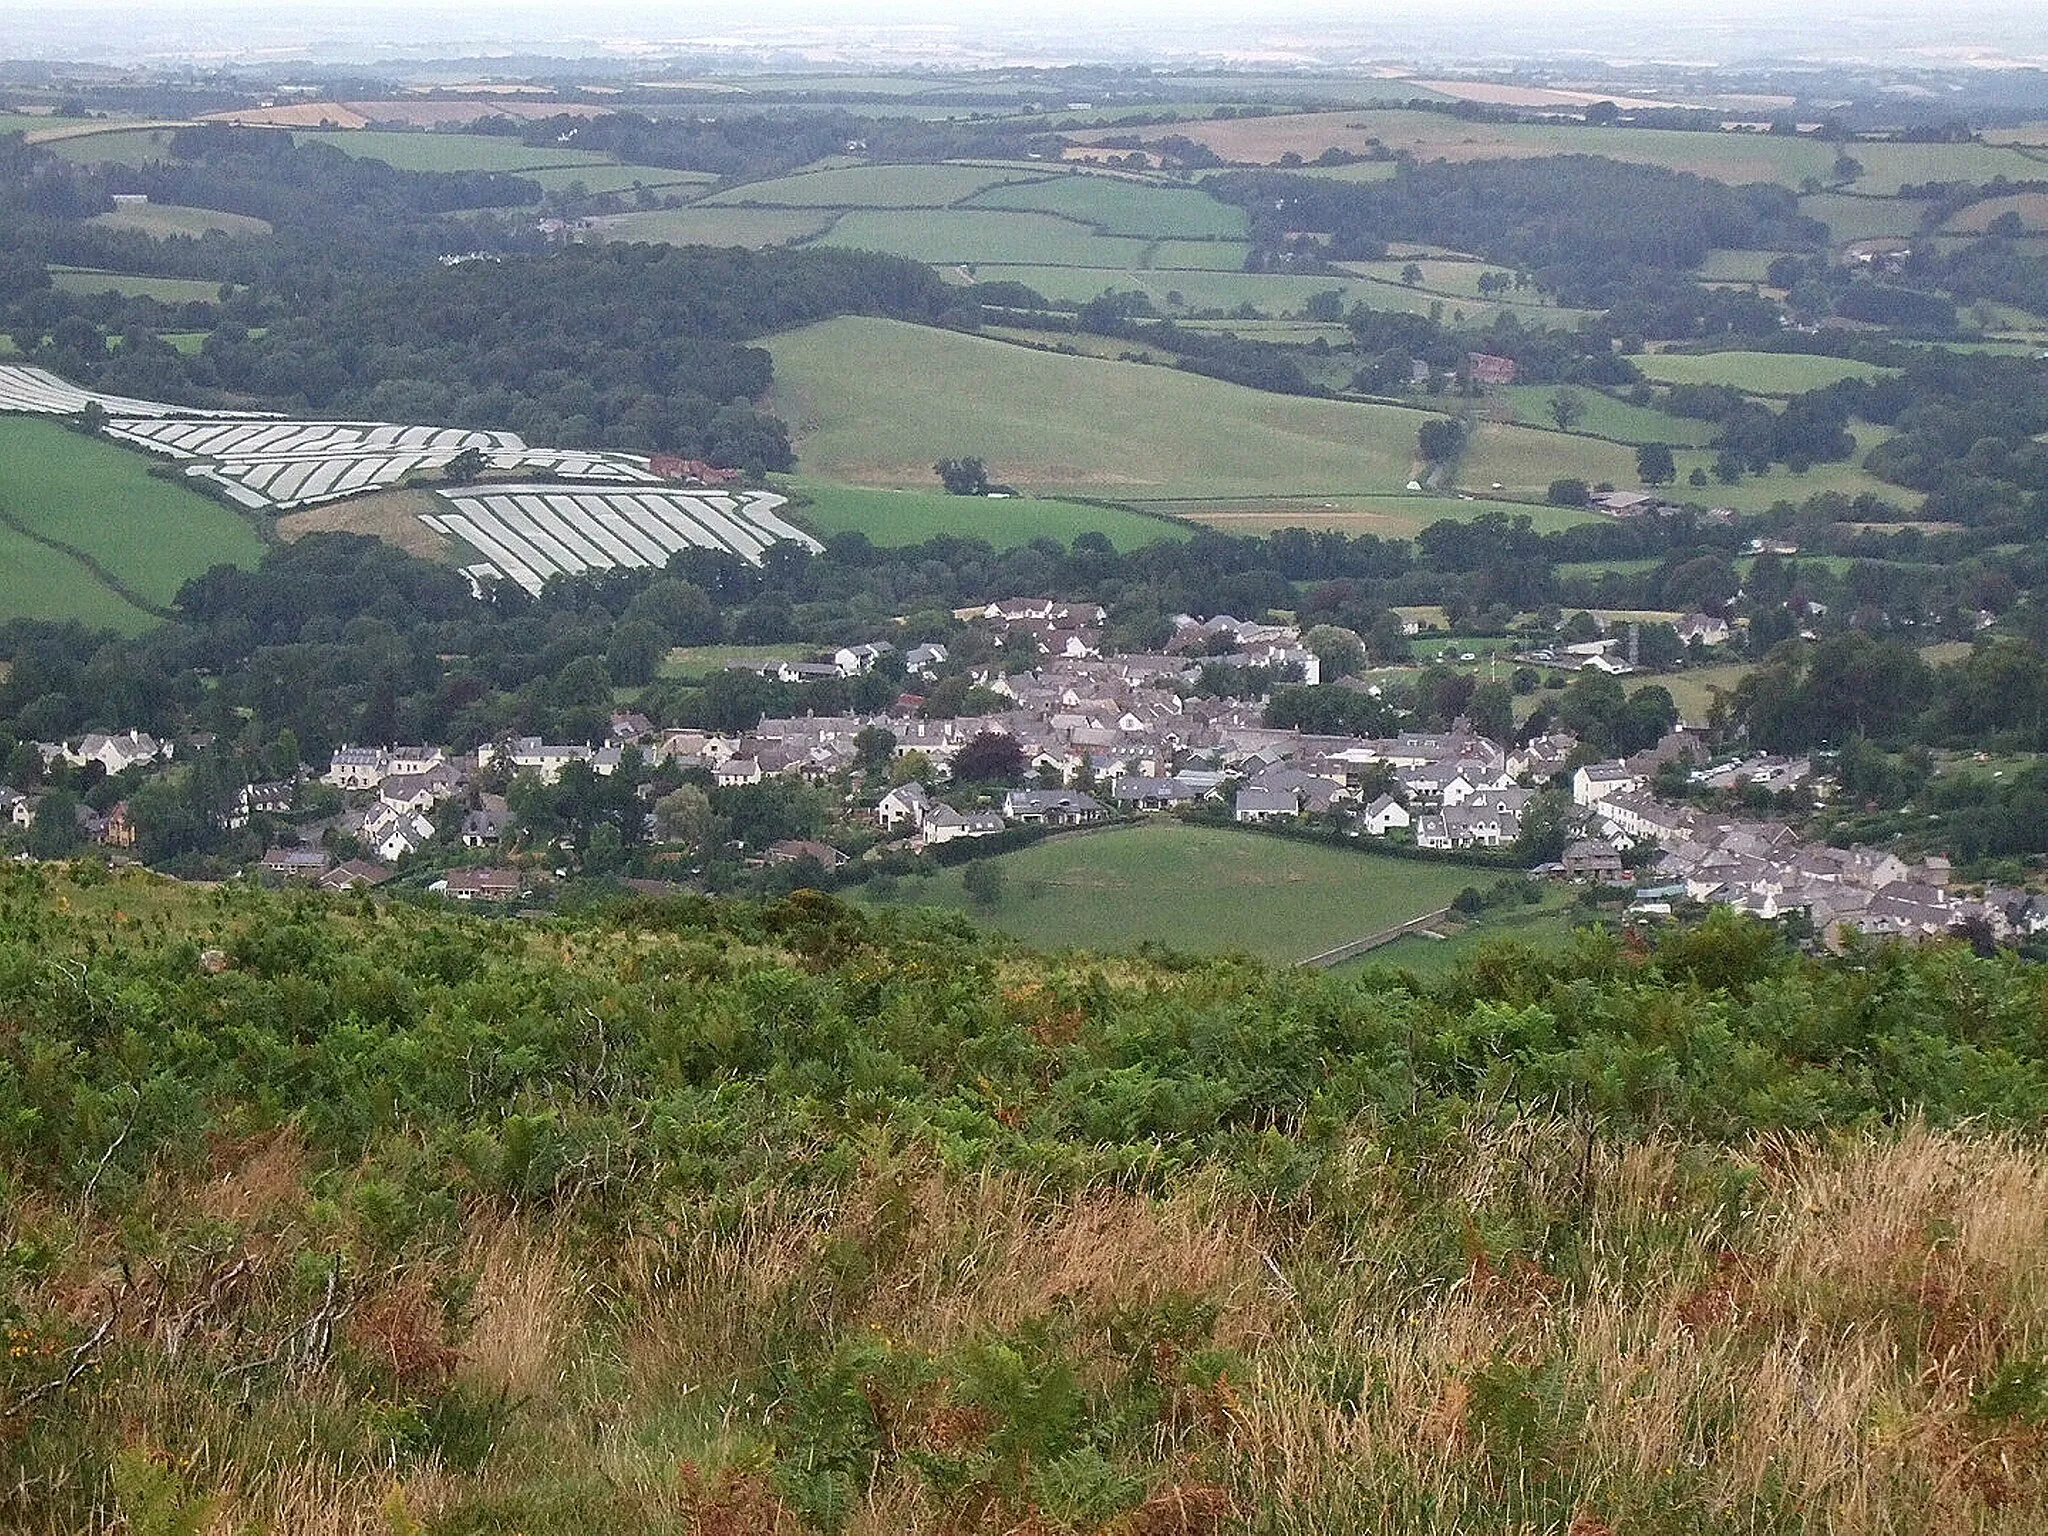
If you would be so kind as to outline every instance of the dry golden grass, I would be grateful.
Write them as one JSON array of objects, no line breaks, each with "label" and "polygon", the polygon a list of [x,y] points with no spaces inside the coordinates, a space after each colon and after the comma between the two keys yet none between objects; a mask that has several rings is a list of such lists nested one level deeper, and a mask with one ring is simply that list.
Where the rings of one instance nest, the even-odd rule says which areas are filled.
[{"label": "dry golden grass", "polygon": [[335,531],[371,535],[420,558],[442,562],[453,559],[454,544],[419,520],[421,514],[434,514],[442,508],[428,490],[398,489],[361,496],[284,515],[276,519],[276,532],[283,541],[290,544],[312,533]]}]

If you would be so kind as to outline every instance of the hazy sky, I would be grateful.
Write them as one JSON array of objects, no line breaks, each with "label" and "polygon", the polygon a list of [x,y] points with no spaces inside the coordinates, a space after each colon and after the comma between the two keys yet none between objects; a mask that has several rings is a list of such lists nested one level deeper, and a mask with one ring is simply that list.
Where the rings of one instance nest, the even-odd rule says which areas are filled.
[{"label": "hazy sky", "polygon": [[706,0],[687,4],[652,4],[639,0],[463,0],[438,5],[366,0],[0,0],[0,56],[122,60],[149,57],[216,61],[234,57],[391,58],[454,52],[636,53],[790,45],[823,58],[932,51],[935,60],[991,56],[1060,58],[1125,57],[1137,52],[1340,61],[1380,55],[1485,58],[1592,50],[1612,56],[1712,61],[1775,55],[2048,61],[2048,5],[1997,0],[1845,0],[1804,5],[1793,0],[1243,0],[1127,0],[1113,7],[1089,0]]}]

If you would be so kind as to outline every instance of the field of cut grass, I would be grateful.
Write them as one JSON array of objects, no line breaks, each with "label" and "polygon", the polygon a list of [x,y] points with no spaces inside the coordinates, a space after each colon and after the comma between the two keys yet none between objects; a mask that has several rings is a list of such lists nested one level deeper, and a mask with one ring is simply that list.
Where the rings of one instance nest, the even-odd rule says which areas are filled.
[{"label": "field of cut grass", "polygon": [[1065,173],[1052,179],[995,187],[970,199],[975,207],[1056,214],[1094,227],[1104,233],[1162,238],[1243,240],[1249,225],[1244,210],[1220,202],[1200,190],[1154,186],[1087,174]]},{"label": "field of cut grass", "polygon": [[[13,527],[0,522],[0,602],[0,619],[75,620],[92,627],[107,628],[123,633],[136,633],[155,624],[155,618],[118,595],[81,562],[32,538]],[[9,509],[0,503],[0,513]]]},{"label": "field of cut grass", "polygon": [[508,172],[571,167],[600,168],[618,164],[610,156],[559,146],[534,147],[508,137],[433,131],[340,130],[336,131],[294,131],[295,141],[326,143],[356,158],[378,159],[400,170],[456,172],[465,171]]},{"label": "field of cut grass", "polygon": [[1700,269],[1700,276],[1703,281],[1763,284],[1767,281],[1769,265],[1782,253],[1763,251],[1740,250],[1714,250],[1709,252]]},{"label": "field of cut grass", "polygon": [[1488,492],[1497,483],[1508,495],[1524,500],[1541,500],[1552,480],[1575,477],[1591,485],[1609,481],[1619,486],[1633,478],[1635,457],[1632,449],[1599,438],[1482,421],[1475,427],[1470,445],[1457,470],[1456,483],[1477,492]]},{"label": "field of cut grass", "polygon": [[1011,549],[1045,537],[1067,546],[1082,533],[1097,532],[1122,551],[1186,534],[1168,521],[1117,508],[1025,497],[993,498],[955,497],[936,490],[905,490],[835,484],[798,478],[787,483],[810,503],[793,507],[784,514],[821,537],[850,532],[861,532],[875,545],[889,547],[919,544],[940,536],[981,539],[999,549]]},{"label": "field of cut grass", "polygon": [[151,162],[170,159],[169,144],[175,130],[170,128],[142,129],[138,128],[86,134],[52,140],[42,145],[59,158],[83,164],[118,164],[137,168]]},{"label": "field of cut grass", "polygon": [[1955,231],[1980,234],[1993,222],[2007,213],[2017,214],[2026,229],[2032,232],[2048,230],[2048,193],[2024,193],[2010,196],[1991,198],[1971,205],[1947,222],[1944,228]]},{"label": "field of cut grass", "polygon": [[254,566],[265,545],[250,526],[232,512],[188,489],[148,476],[146,459],[105,442],[89,438],[49,420],[0,416],[0,507],[28,531],[78,550],[98,563],[113,579],[151,604],[167,605],[185,581],[220,563]]},{"label": "field of cut grass", "polygon": [[1868,379],[1888,376],[1896,371],[1850,360],[1805,354],[1740,351],[1727,351],[1702,354],[1643,354],[1632,359],[1645,376],[1659,383],[1726,385],[1754,395],[1786,396],[1828,386],[1850,376]]},{"label": "field of cut grass", "polygon": [[763,662],[781,659],[798,659],[810,653],[809,648],[799,645],[707,645],[671,648],[658,667],[658,677],[669,680],[701,678],[723,670],[734,664]]},{"label": "field of cut grass", "polygon": [[76,293],[116,292],[131,297],[153,298],[165,303],[214,302],[219,298],[220,284],[204,280],[137,275],[68,268],[50,268],[53,286],[65,292]]},{"label": "field of cut grass", "polygon": [[1889,237],[1909,237],[1918,230],[1922,205],[1896,200],[1843,194],[1823,193],[1800,198],[1801,213],[1827,224],[1832,239],[1837,245],[1856,240]]},{"label": "field of cut grass", "polygon": [[179,236],[200,237],[212,231],[239,238],[265,235],[271,232],[271,225],[263,219],[209,209],[152,203],[140,206],[124,207],[94,217],[88,222],[101,227],[144,234],[158,239]]},{"label": "field of cut grass", "polygon": [[987,262],[1021,263],[1090,268],[1139,266],[1145,262],[1149,242],[1139,238],[1100,236],[1072,221],[1045,214],[960,209],[956,210],[855,210],[844,215],[818,240],[820,244],[888,253],[930,263],[969,266]]},{"label": "field of cut grass", "polygon": [[729,188],[706,199],[706,206],[756,206],[849,209],[934,209],[947,207],[1007,181],[1018,180],[1022,173],[951,164],[899,164],[891,165],[857,165],[797,173]]},{"label": "field of cut grass", "polygon": [[[1428,415],[1418,410],[1276,395],[1172,370],[1038,352],[988,339],[878,319],[842,318],[772,338],[777,412],[789,423],[806,473],[857,484],[931,486],[931,464],[943,456],[979,455],[995,478],[1032,491],[1090,495],[1121,501],[1400,492],[1415,473],[1416,432]],[[1615,444],[1494,425],[1481,432],[1480,471],[1465,481],[1542,488],[1559,475],[1616,479],[1633,457]]]},{"label": "field of cut grass", "polygon": [[606,240],[693,245],[761,247],[786,245],[816,236],[829,226],[834,216],[829,211],[737,208],[692,206],[680,209],[642,211],[597,219],[598,230]]},{"label": "field of cut grass", "polygon": [[989,911],[968,901],[958,869],[902,884],[901,901],[962,909],[976,921],[1043,947],[1123,950],[1147,940],[1190,951],[1244,950],[1278,963],[1297,961],[1447,906],[1461,888],[1498,878],[1490,872],[1287,841],[1251,832],[1163,822],[1051,839],[995,860],[1004,877],[1002,899]]},{"label": "field of cut grass", "polygon": [[1338,531],[1353,535],[1372,534],[1389,538],[1408,538],[1439,521],[1465,522],[1489,513],[1528,518],[1538,532],[1554,532],[1591,520],[1591,513],[1541,503],[1427,493],[1367,496],[1345,495],[1327,501],[1274,498],[1179,502],[1147,502],[1147,508],[1241,536],[1262,537],[1284,528]]},{"label": "field of cut grass", "polygon": [[1717,692],[1732,693],[1744,677],[1756,669],[1749,663],[1729,663],[1721,665],[1689,669],[1632,682],[1630,693],[1644,686],[1662,686],[1670,693],[1685,722],[1698,725],[1707,719]]},{"label": "field of cut grass", "polygon": [[[1584,412],[1571,431],[1631,444],[1660,442],[1678,446],[1705,446],[1719,430],[1715,423],[1673,416],[1650,407],[1638,406],[1591,388],[1572,389]],[[1515,421],[1541,427],[1555,426],[1550,406],[1558,391],[1555,385],[1517,385],[1500,388],[1492,392],[1512,405]]]},{"label": "field of cut grass", "polygon": [[[1739,512],[1762,512],[1782,501],[1797,505],[1816,495],[1832,492],[1852,497],[1868,493],[1901,508],[1917,508],[1924,499],[1924,494],[1885,482],[1865,472],[1857,460],[1817,464],[1799,475],[1779,464],[1763,475],[1748,475],[1731,487],[1711,480],[1707,487],[1693,487],[1686,482],[1694,467],[1710,471],[1716,454],[1706,450],[1677,449],[1673,454],[1679,480],[1662,492],[1674,500],[1730,508]],[[1850,428],[1860,445],[1858,457],[1877,441],[1878,430],[1857,421]],[[1634,484],[1632,464],[1626,484]]]}]

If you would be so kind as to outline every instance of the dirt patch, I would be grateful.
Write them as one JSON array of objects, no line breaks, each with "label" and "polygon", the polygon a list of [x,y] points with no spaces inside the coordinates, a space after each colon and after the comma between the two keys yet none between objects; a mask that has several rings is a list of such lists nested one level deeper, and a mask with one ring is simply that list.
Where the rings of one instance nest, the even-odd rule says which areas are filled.
[{"label": "dirt patch", "polygon": [[399,489],[372,494],[281,516],[275,525],[278,536],[288,544],[318,532],[345,532],[370,535],[421,558],[452,564],[456,555],[454,543],[419,521],[420,516],[444,510],[430,492],[416,489]]}]

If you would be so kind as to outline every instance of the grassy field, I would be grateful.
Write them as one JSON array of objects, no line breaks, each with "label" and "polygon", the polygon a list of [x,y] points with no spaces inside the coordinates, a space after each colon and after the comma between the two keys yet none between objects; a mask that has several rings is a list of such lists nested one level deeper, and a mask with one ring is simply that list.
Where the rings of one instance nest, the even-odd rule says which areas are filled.
[{"label": "grassy field", "polygon": [[958,869],[904,883],[901,900],[963,909],[980,922],[1038,946],[1122,950],[1149,939],[1185,951],[1245,950],[1274,962],[1297,961],[1444,907],[1462,888],[1497,878],[1492,872],[1413,861],[1281,840],[1252,832],[1159,823],[1049,840],[997,859],[1004,878],[1003,895],[992,911],[977,908],[967,898]]},{"label": "grassy field", "polygon": [[264,219],[207,209],[152,203],[147,205],[120,208],[94,217],[88,222],[101,227],[144,234],[156,238],[179,236],[199,237],[213,231],[235,237],[249,237],[269,234],[272,226]]},{"label": "grassy field", "polygon": [[[1634,444],[1660,442],[1676,446],[1705,446],[1720,430],[1715,423],[1669,415],[1651,407],[1638,406],[1591,388],[1572,389],[1585,414],[1571,427],[1573,432]],[[1515,421],[1542,427],[1555,426],[1549,405],[1559,391],[1555,385],[1515,385],[1497,389],[1492,392],[1512,405]]]},{"label": "grassy field", "polygon": [[999,186],[970,199],[975,207],[1051,213],[1089,225],[1104,233],[1193,240],[1243,240],[1249,227],[1243,210],[1218,201],[1199,190],[1152,186],[1092,175],[1068,173],[1048,180]]},{"label": "grassy field", "polygon": [[112,291],[131,297],[153,298],[165,303],[214,302],[219,298],[220,284],[202,280],[113,273],[71,268],[50,268],[53,286],[63,291],[80,294]]},{"label": "grassy field", "polygon": [[1446,925],[1440,938],[1406,935],[1337,968],[1341,974],[1355,975],[1378,966],[1410,970],[1421,976],[1436,976],[1471,963],[1483,945],[1510,942],[1544,952],[1560,951],[1570,940],[1573,930],[1569,893],[1560,887],[1548,887],[1539,904],[1490,910],[1471,924]]},{"label": "grassy field", "polygon": [[703,678],[737,663],[751,663],[782,659],[796,659],[808,653],[808,648],[798,645],[706,645],[702,646],[671,648],[657,670],[659,678],[670,680]]},{"label": "grassy field", "polygon": [[1259,537],[1286,527],[1338,531],[1354,535],[1370,533],[1383,537],[1409,538],[1436,521],[1467,521],[1489,512],[1530,519],[1537,532],[1553,532],[1592,520],[1589,513],[1540,503],[1428,493],[1338,497],[1328,501],[1285,498],[1146,503],[1150,509],[1239,535]]},{"label": "grassy field", "polygon": [[608,240],[673,244],[760,247],[783,245],[813,237],[827,229],[835,216],[826,211],[693,206],[681,209],[645,211],[604,217],[596,221],[599,232]]},{"label": "grassy field", "polygon": [[[849,483],[929,487],[935,459],[970,454],[985,458],[994,477],[1036,492],[1059,491],[1126,501],[1399,492],[1412,477],[1420,411],[1270,394],[1175,371],[1032,351],[1001,342],[885,320],[842,318],[773,338],[776,410],[789,422],[806,472]],[[1560,474],[1617,481],[1634,456],[1613,444],[1516,427],[1483,428],[1466,482],[1542,488]]]},{"label": "grassy field", "polygon": [[[1914,509],[1925,499],[1922,493],[1885,482],[1865,472],[1855,460],[1817,464],[1797,475],[1779,463],[1765,475],[1746,475],[1732,487],[1711,479],[1711,467],[1717,455],[1711,450],[1678,449],[1673,453],[1679,481],[1663,493],[1681,502],[1698,502],[1742,512],[1762,512],[1782,501],[1800,505],[1812,496],[1830,492],[1852,497],[1868,493],[1901,508]],[[1865,452],[1877,439],[1879,430],[1858,422],[1850,428]],[[1686,482],[1695,467],[1710,472],[1710,484],[1695,488]]]},{"label": "grassy field", "polygon": [[590,164],[520,172],[524,178],[536,182],[549,192],[560,192],[579,184],[587,194],[630,193],[638,186],[669,194],[689,195],[693,190],[712,184],[717,178],[708,173],[684,171],[655,166]]},{"label": "grassy field", "polygon": [[83,164],[111,163],[135,167],[170,158],[169,143],[175,130],[168,128],[130,129],[62,138],[42,145],[59,158]]},{"label": "grassy field", "polygon": [[[1150,242],[1138,238],[1102,236],[1067,219],[1045,214],[962,209],[958,210],[857,210],[844,214],[820,240],[821,244],[890,253],[929,263],[960,265],[1000,262],[1088,268],[1144,266]],[[1242,247],[1234,265],[1243,264]]]},{"label": "grassy field", "polygon": [[2048,193],[2025,193],[2002,197],[1992,198],[1970,205],[1949,221],[1943,228],[1956,231],[1981,234],[1997,219],[2007,213],[2017,214],[2026,229],[2032,232],[2048,230]]},{"label": "grassy field", "polygon": [[1014,548],[1041,538],[1051,538],[1066,546],[1082,533],[1100,532],[1122,551],[1185,534],[1171,523],[1122,509],[1026,497],[995,499],[951,496],[937,490],[903,490],[843,485],[797,478],[786,483],[810,504],[792,508],[787,515],[821,537],[844,532],[861,532],[875,545],[889,547],[919,544],[939,535],[981,539],[1000,549]]},{"label": "grassy field", "polygon": [[1553,480],[1574,477],[1591,485],[1607,481],[1619,485],[1634,479],[1634,450],[1599,438],[1483,421],[1476,426],[1467,452],[1458,469],[1457,483],[1481,492],[1497,485],[1510,496],[1540,500]]},{"label": "grassy field", "polygon": [[105,442],[88,438],[46,419],[0,417],[0,507],[30,531],[82,551],[122,584],[153,604],[168,604],[185,581],[219,563],[255,565],[265,545],[250,526],[232,512],[188,489],[148,476],[146,459]]},{"label": "grassy field", "polygon": [[1786,396],[1828,386],[1848,377],[1872,378],[1885,377],[1896,371],[1849,360],[1804,354],[1739,351],[1726,351],[1701,354],[1642,354],[1632,359],[1645,376],[1660,383],[1725,385],[1757,395]]},{"label": "grassy field", "polygon": [[1902,201],[1841,194],[1824,193],[1803,197],[1800,201],[1801,212],[1826,224],[1834,241],[1839,244],[1862,239],[1911,236],[1919,227],[1921,205]]},{"label": "grassy field", "polygon": [[459,172],[464,171],[516,172],[548,168],[603,168],[618,164],[609,156],[557,146],[533,147],[509,137],[430,131],[343,130],[339,131],[294,131],[294,141],[326,143],[354,157],[379,159],[399,170]]},{"label": "grassy field", "polygon": [[1779,253],[1764,251],[1736,250],[1712,250],[1699,270],[1703,281],[1763,284],[1767,280],[1769,267]]},{"label": "grassy field", "polygon": [[1712,707],[1716,692],[1730,692],[1755,668],[1747,663],[1729,663],[1721,665],[1690,669],[1643,679],[1629,689],[1632,694],[1641,686],[1661,686],[1668,690],[1686,722],[1698,724],[1705,721]]},{"label": "grassy field", "polygon": [[1001,184],[1020,179],[1022,173],[951,164],[853,165],[796,174],[735,186],[706,199],[707,206],[755,206],[848,209],[934,209],[948,207]]},{"label": "grassy field", "polygon": [[72,620],[125,633],[136,633],[156,623],[155,618],[118,595],[81,562],[30,537],[14,528],[0,523],[0,619]]}]

